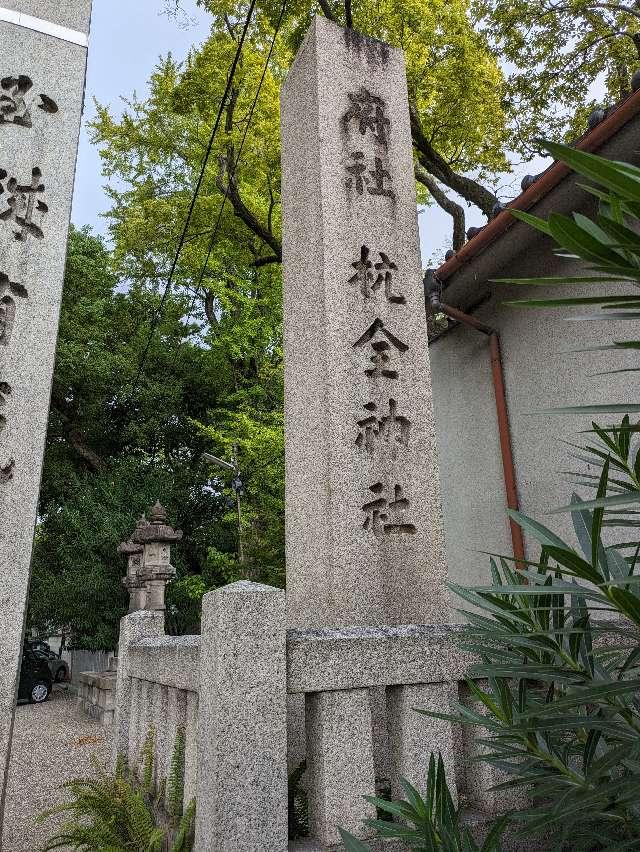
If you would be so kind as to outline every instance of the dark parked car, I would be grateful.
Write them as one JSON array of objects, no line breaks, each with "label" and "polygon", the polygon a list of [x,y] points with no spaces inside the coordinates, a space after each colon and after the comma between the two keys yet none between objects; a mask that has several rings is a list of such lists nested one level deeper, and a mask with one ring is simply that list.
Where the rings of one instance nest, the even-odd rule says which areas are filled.
[{"label": "dark parked car", "polygon": [[69,681],[69,671],[67,663],[59,657],[53,652],[48,644],[42,641],[34,641],[28,643],[35,655],[47,661],[53,679],[56,684]]},{"label": "dark parked car", "polygon": [[18,698],[27,700],[33,703],[42,703],[47,699],[52,690],[53,684],[53,679],[47,660],[40,656],[31,648],[29,644],[25,644],[23,648]]}]

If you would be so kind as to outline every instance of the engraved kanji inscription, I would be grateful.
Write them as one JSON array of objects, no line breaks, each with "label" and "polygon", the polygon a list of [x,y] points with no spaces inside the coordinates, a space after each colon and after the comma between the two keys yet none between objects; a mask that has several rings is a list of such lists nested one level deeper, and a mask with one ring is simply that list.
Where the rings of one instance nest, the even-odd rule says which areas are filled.
[{"label": "engraved kanji inscription", "polygon": [[378,405],[374,402],[366,403],[364,407],[369,413],[367,416],[357,421],[358,431],[355,441],[357,448],[371,454],[385,444],[389,445],[395,459],[399,446],[408,447],[411,424],[406,417],[398,414],[398,405],[396,399],[390,398],[388,404],[388,413],[381,417],[378,416]]},{"label": "engraved kanji inscription", "polygon": [[384,196],[392,199],[396,198],[394,192],[385,186],[385,180],[391,181],[391,176],[389,172],[383,168],[382,159],[379,157],[374,157],[375,169],[369,171],[375,186],[368,186],[368,192],[372,195]]},{"label": "engraved kanji inscription", "polygon": [[16,308],[16,303],[14,297],[27,298],[28,292],[24,286],[15,282],[11,282],[5,273],[0,272],[0,346],[7,346],[10,340],[15,320]]},{"label": "engraved kanji inscription", "polygon": [[388,185],[392,180],[390,172],[384,168],[381,157],[374,157],[374,169],[368,168],[365,155],[362,151],[356,151],[350,154],[351,163],[345,167],[350,176],[345,181],[345,185],[348,190],[354,189],[358,195],[363,195],[365,191],[374,196],[383,196],[394,200],[395,194]]},{"label": "engraved kanji inscription", "polygon": [[[0,484],[4,483],[12,479],[15,463],[12,457],[5,465],[0,464]],[[7,398],[12,394],[12,387],[6,382],[0,380],[0,409],[4,408],[7,404]],[[7,419],[5,415],[0,412],[0,433],[2,433],[7,423]]]},{"label": "engraved kanji inscription", "polygon": [[375,380],[380,378],[393,379],[398,379],[398,371],[393,368],[392,361],[394,351],[401,356],[410,348],[386,328],[383,321],[377,318],[359,339],[353,344],[353,348],[363,348],[369,344],[372,354],[369,359],[374,366],[364,370],[367,376]]},{"label": "engraved kanji inscription", "polygon": [[394,496],[392,500],[388,500],[384,495],[384,485],[378,481],[368,489],[373,493],[373,499],[363,504],[362,511],[367,515],[362,525],[365,530],[372,532],[378,540],[391,535],[415,534],[416,528],[414,524],[407,522],[406,518],[410,505],[409,500],[404,495],[402,486],[395,484],[394,489]]},{"label": "engraved kanji inscription", "polygon": [[27,96],[33,86],[32,80],[27,75],[7,76],[0,79],[0,124],[12,124],[28,128],[32,126],[32,119],[31,110],[38,99],[37,108],[47,113],[52,114],[58,112],[58,107],[55,101],[44,94],[40,94],[39,99],[35,97],[28,98]]},{"label": "engraved kanji inscription", "polygon": [[19,184],[15,177],[8,177],[6,170],[0,168],[0,202],[4,201],[7,206],[0,214],[0,221],[13,224],[13,233],[16,240],[25,241],[29,235],[41,240],[45,237],[41,226],[48,210],[48,206],[39,196],[45,192],[45,185],[41,182],[42,172],[37,167],[32,170],[31,184]]},{"label": "engraved kanji inscription", "polygon": [[369,298],[380,290],[383,290],[386,300],[394,304],[406,304],[406,299],[403,295],[393,292],[394,274],[398,269],[397,265],[383,252],[379,252],[380,261],[374,264],[370,259],[370,251],[367,245],[362,245],[360,255],[360,259],[351,264],[356,271],[349,279],[349,283],[358,285],[363,297]]},{"label": "engraved kanji inscription", "polygon": [[390,122],[386,115],[386,105],[383,99],[373,94],[365,87],[361,87],[359,93],[348,93],[350,105],[342,120],[345,130],[353,123],[357,125],[360,132],[364,137],[369,129],[377,142],[387,148]]}]

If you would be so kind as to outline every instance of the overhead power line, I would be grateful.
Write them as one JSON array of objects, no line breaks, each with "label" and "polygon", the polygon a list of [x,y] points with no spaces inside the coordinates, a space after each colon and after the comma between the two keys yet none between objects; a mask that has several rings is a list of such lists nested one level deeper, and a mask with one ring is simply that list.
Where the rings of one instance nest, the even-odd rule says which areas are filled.
[{"label": "overhead power line", "polygon": [[217,237],[225,204],[228,198],[231,182],[235,176],[236,169],[240,160],[252,121],[254,113],[266,75],[274,48],[276,39],[280,29],[287,1],[283,0],[280,12],[263,68],[260,80],[248,114],[243,134],[237,155],[227,176],[227,184],[212,234],[209,242],[207,254],[196,285],[196,293],[202,283]]},{"label": "overhead power line", "polygon": [[151,327],[133,384],[131,396],[135,395],[140,377],[142,373],[154,334],[162,315],[163,310],[175,273],[182,249],[184,245],[195,206],[206,172],[206,168],[212,151],[215,139],[231,88],[246,36],[252,18],[256,0],[251,0],[242,32],[230,69],[226,85],[218,110],[207,148],[203,160],[197,182],[192,194],[187,214],[169,274],[159,306],[152,321]]}]

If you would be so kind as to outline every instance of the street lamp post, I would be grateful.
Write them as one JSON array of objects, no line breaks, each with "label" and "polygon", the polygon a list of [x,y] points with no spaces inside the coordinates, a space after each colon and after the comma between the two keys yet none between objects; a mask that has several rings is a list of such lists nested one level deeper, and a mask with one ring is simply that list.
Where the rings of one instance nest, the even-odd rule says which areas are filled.
[{"label": "street lamp post", "polygon": [[236,505],[238,528],[238,556],[241,566],[244,566],[244,553],[242,537],[241,493],[243,485],[239,472],[237,464],[237,445],[234,445],[231,463],[223,460],[207,452],[203,453],[203,458],[207,461],[223,469],[233,473],[233,478],[231,482],[231,486],[236,495]]}]

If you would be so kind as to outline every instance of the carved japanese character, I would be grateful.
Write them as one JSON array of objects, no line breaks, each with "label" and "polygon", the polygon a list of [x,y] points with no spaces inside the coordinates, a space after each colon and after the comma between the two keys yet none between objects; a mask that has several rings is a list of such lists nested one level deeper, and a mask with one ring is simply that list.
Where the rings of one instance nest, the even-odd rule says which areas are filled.
[{"label": "carved japanese character", "polygon": [[391,181],[391,176],[389,172],[383,168],[381,157],[375,157],[375,170],[370,170],[369,173],[375,182],[375,186],[368,186],[368,192],[372,195],[384,196],[392,199],[396,197],[392,190],[385,187],[384,183],[385,179]]},{"label": "carved japanese character", "polygon": [[[38,239],[44,239],[44,234],[41,225],[48,210],[48,206],[43,200],[35,197],[45,192],[45,185],[41,183],[42,171],[37,167],[32,170],[32,180],[30,185],[21,185],[14,176],[5,181],[8,175],[4,169],[0,169],[0,197],[7,191],[8,195],[4,202],[9,206],[0,215],[0,221],[13,222],[19,227],[12,229],[16,240],[25,241],[29,235],[33,236]],[[40,219],[40,226],[34,222],[34,215]]]},{"label": "carved japanese character", "polygon": [[350,165],[345,165],[346,171],[353,177],[348,177],[345,181],[345,185],[348,190],[353,188],[358,195],[363,195],[366,187],[368,193],[375,196],[383,196],[394,200],[395,196],[393,191],[385,185],[385,181],[391,182],[391,173],[384,168],[381,157],[374,157],[375,169],[368,169],[365,160],[365,154],[361,151],[356,151],[349,155],[353,161]]},{"label": "carved japanese character", "polygon": [[364,407],[371,414],[357,422],[358,432],[355,442],[357,447],[371,453],[384,442],[390,444],[394,459],[397,455],[398,445],[408,447],[411,423],[407,418],[397,413],[397,401],[389,398],[389,414],[380,418],[376,416],[378,409],[377,404],[373,402],[367,403]]},{"label": "carved japanese character", "polygon": [[[25,75],[20,75],[16,77],[10,75],[0,79],[0,124],[9,123],[28,128],[32,126],[31,110],[36,99],[32,97],[28,102],[26,97],[33,85],[32,79]],[[40,94],[37,106],[40,110],[50,114],[58,112],[58,107],[55,101],[44,94]]]},{"label": "carved japanese character", "polygon": [[22,285],[11,281],[5,273],[0,272],[0,346],[5,346],[9,343],[15,319],[16,307],[14,296],[24,298],[28,297],[27,289]]},{"label": "carved japanese character", "polygon": [[[351,265],[357,272],[349,279],[349,283],[358,284],[363,297],[368,298],[384,287],[385,298],[392,304],[406,304],[406,298],[393,292],[393,274],[398,268],[384,252],[379,252],[380,261],[374,265],[369,259],[371,251],[364,244],[361,248],[360,259]],[[373,268],[378,273],[374,276]]]},{"label": "carved japanese character", "polygon": [[343,126],[347,129],[351,121],[355,121],[358,125],[359,132],[364,136],[368,129],[372,131],[376,140],[386,148],[388,143],[388,136],[390,121],[385,115],[386,105],[382,98],[374,95],[366,88],[362,87],[357,94],[349,93],[348,95],[351,105],[343,117]]},{"label": "carved japanese character", "polygon": [[362,510],[367,515],[362,526],[367,531],[371,530],[378,540],[390,535],[407,534],[413,534],[417,531],[415,525],[406,522],[405,516],[410,506],[409,500],[405,498],[402,487],[396,483],[394,487],[394,500],[389,500],[383,496],[384,488],[383,484],[379,482],[369,488],[375,498],[363,504]]},{"label": "carved japanese character", "polygon": [[369,184],[369,178],[365,176],[367,168],[364,162],[365,157],[364,153],[359,150],[350,155],[354,162],[352,165],[347,165],[345,170],[354,176],[346,180],[345,184],[348,190],[354,187],[356,192],[360,195],[364,193],[365,183]]},{"label": "carved japanese character", "polygon": [[353,344],[353,348],[362,348],[369,343],[373,353],[370,357],[373,367],[365,369],[365,374],[375,380],[381,377],[391,379],[398,379],[398,370],[392,369],[391,364],[392,346],[401,356],[410,348],[398,338],[385,328],[383,321],[377,318],[359,339]]}]

